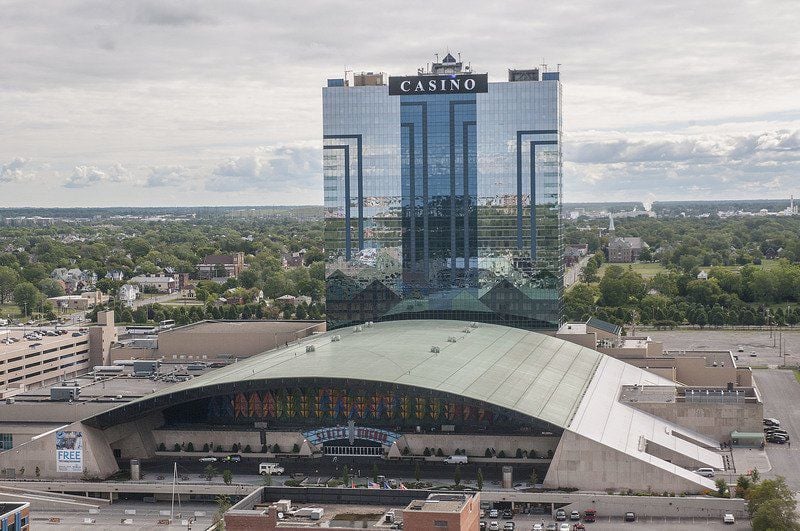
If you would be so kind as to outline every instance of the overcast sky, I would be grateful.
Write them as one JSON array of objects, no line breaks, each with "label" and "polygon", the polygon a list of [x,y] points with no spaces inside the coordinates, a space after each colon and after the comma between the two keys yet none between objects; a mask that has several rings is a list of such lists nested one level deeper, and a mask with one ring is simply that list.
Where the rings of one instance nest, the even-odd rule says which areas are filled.
[{"label": "overcast sky", "polygon": [[227,0],[182,2],[166,0],[0,1],[0,206],[210,205],[321,204],[321,89],[327,77],[340,77],[345,69],[411,73],[444,50],[458,51],[478,71],[488,71],[491,80],[505,81],[506,68],[560,64],[564,95],[564,201],[771,198],[800,196],[800,14],[797,0],[533,1],[276,2]]}]

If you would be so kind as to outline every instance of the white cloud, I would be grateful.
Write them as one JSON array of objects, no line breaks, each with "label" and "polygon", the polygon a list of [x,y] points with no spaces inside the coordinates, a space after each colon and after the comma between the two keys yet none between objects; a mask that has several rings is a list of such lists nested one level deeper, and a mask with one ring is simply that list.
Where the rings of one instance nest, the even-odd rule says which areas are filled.
[{"label": "white cloud", "polygon": [[144,183],[146,187],[154,188],[159,187],[172,187],[185,185],[191,177],[191,173],[188,168],[181,166],[164,166],[151,168],[146,178]]},{"label": "white cloud", "polygon": [[120,164],[116,163],[103,170],[95,166],[91,166],[83,165],[75,167],[72,173],[62,185],[67,188],[82,188],[99,185],[107,183],[119,183],[129,180],[131,176],[127,169]]},{"label": "white cloud", "polygon": [[257,154],[231,158],[216,167],[206,183],[206,189],[216,191],[235,191],[251,189],[264,189],[277,192],[294,191],[308,192],[312,187],[321,187],[322,179],[321,151],[319,148],[298,146],[293,147],[279,146],[262,148]]},{"label": "white cloud", "polygon": [[0,183],[5,182],[17,181],[23,179],[23,167],[27,164],[27,160],[21,157],[14,157],[10,162],[0,165]]}]

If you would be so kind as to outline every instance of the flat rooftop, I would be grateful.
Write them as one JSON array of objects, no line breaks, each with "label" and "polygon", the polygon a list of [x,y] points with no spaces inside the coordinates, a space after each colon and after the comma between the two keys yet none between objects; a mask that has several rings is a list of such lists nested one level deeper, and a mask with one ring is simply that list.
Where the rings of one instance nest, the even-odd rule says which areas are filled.
[{"label": "flat rooftop", "polygon": [[586,323],[566,323],[561,326],[557,332],[557,334],[587,334],[587,328]]},{"label": "flat rooftop", "polygon": [[457,514],[461,512],[464,506],[471,497],[464,494],[431,494],[427,499],[419,500],[413,500],[404,510],[411,511],[442,513],[452,513]]},{"label": "flat rooftop", "polygon": [[633,386],[627,385],[621,387],[620,402],[628,404],[637,403],[675,403],[677,394],[677,388],[673,386],[643,386],[635,385]]},{"label": "flat rooftop", "polygon": [[[66,334],[57,336],[45,336],[40,339],[30,340],[23,338],[24,334],[34,331],[30,328],[26,328],[24,333],[22,328],[5,328],[0,330],[0,356],[10,356],[15,353],[24,354],[48,349],[55,346],[71,345],[88,341],[88,334],[82,334],[78,337],[71,337],[74,331],[70,331]],[[16,339],[19,341],[8,344],[2,341],[7,338]],[[40,344],[32,349],[31,345]]]},{"label": "flat rooftop", "polygon": [[183,333],[184,332],[209,334],[210,333],[270,333],[274,331],[280,333],[306,329],[307,328],[317,326],[325,321],[307,321],[293,320],[288,321],[280,320],[259,321],[245,320],[223,320],[219,321],[202,321],[183,326],[161,331],[161,336]]},{"label": "flat rooftop", "polygon": [[663,357],[672,357],[677,358],[681,357],[690,358],[704,358],[706,367],[723,366],[735,367],[736,365],[733,353],[729,350],[666,350]]}]

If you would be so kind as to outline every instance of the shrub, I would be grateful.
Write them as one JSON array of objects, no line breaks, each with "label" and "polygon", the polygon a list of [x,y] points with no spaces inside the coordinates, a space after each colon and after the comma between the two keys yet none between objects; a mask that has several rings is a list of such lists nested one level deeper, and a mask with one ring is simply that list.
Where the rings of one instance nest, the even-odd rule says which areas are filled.
[{"label": "shrub", "polygon": [[223,449],[221,445],[217,445],[215,451],[216,452],[223,452]]},{"label": "shrub", "polygon": [[490,448],[486,448],[485,453],[485,457],[487,458],[491,458],[493,454]]},{"label": "shrub", "polygon": [[278,454],[276,453],[281,453],[281,449],[279,445],[276,442],[273,446],[272,452]]},{"label": "shrub", "polygon": [[165,443],[161,442],[158,446],[158,451],[166,451],[166,447]]},{"label": "shrub", "polygon": [[261,453],[267,453],[268,451],[268,446],[265,444],[264,443],[261,447]]},{"label": "shrub", "polygon": [[189,452],[194,452],[194,446],[192,442],[189,442],[186,447],[186,451]]},{"label": "shrub", "polygon": [[239,451],[240,447],[241,446],[237,443],[234,443],[231,447],[231,452],[235,453]]},{"label": "shrub", "polygon": [[403,448],[402,454],[403,456],[407,456],[410,454],[410,450],[408,446],[407,446]]},{"label": "shrub", "polygon": [[531,459],[535,459],[537,456],[537,454],[535,450],[533,449],[531,449],[528,454],[528,457]]},{"label": "shrub", "polygon": [[429,457],[431,456],[431,452],[429,448],[426,447],[424,450],[423,454],[425,457]]},{"label": "shrub", "polygon": [[291,479],[284,481],[284,486],[295,487],[300,487],[301,485],[301,480]]},{"label": "shrub", "polygon": [[516,451],[515,457],[519,459],[520,459],[523,457],[523,453],[521,449],[522,448],[517,448]]},{"label": "shrub", "polygon": [[181,451],[181,447],[179,443],[175,443],[174,446],[174,450],[172,451],[179,452]]},{"label": "shrub", "polygon": [[552,449],[548,449],[547,453],[548,459],[552,459],[553,457],[553,451]]},{"label": "shrub", "polygon": [[207,443],[205,443],[203,447],[203,452],[207,453],[208,452],[210,451],[210,445]]},{"label": "shrub", "polygon": [[501,458],[505,458],[506,456],[506,455],[503,449],[498,453],[498,457]]},{"label": "shrub", "polygon": [[436,452],[436,456],[439,457],[444,457],[444,454],[442,448],[438,448]]},{"label": "shrub", "polygon": [[298,453],[300,452],[300,448],[298,444],[296,443],[295,443],[292,448],[292,453]]},{"label": "shrub", "polygon": [[252,451],[250,444],[246,445],[243,451],[245,452],[243,453],[251,453]]}]

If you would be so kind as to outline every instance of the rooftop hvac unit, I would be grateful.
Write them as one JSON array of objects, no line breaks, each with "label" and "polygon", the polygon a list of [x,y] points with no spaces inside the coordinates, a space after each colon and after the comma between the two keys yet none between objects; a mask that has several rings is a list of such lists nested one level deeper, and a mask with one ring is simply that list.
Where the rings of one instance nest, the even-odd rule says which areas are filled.
[{"label": "rooftop hvac unit", "polygon": [[451,343],[455,343],[457,342],[457,338],[454,336],[449,336],[447,340],[447,341]]},{"label": "rooftop hvac unit", "polygon": [[315,352],[315,346],[313,345],[307,345],[306,347],[306,351],[307,353],[311,352]]},{"label": "rooftop hvac unit", "polygon": [[437,346],[432,346],[430,350],[430,352],[434,353],[438,353],[440,352],[440,348]]},{"label": "rooftop hvac unit", "polygon": [[371,328],[373,325],[374,324],[373,321],[368,321],[365,323],[366,327]]},{"label": "rooftop hvac unit", "polygon": [[341,340],[341,336],[337,334],[337,335],[332,336],[331,339],[332,342],[337,342]]},{"label": "rooftop hvac unit", "polygon": [[469,328],[465,328],[462,332],[467,334],[471,333],[471,329]]},{"label": "rooftop hvac unit", "polygon": [[353,332],[358,333],[358,332],[362,332],[363,329],[361,325],[359,325],[354,327]]},{"label": "rooftop hvac unit", "polygon": [[471,322],[470,325],[471,328],[476,328],[478,327],[478,323],[476,322]]}]

